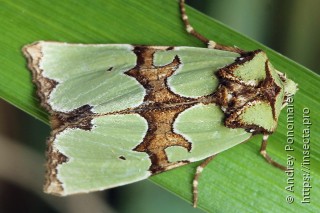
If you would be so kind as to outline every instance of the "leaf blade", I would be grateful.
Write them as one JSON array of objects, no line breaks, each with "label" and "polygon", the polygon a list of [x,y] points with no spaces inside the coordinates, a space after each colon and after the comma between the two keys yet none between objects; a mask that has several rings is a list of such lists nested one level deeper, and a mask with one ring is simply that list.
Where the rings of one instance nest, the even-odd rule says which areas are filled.
[{"label": "leaf blade", "polygon": [[[97,1],[93,3],[87,0],[77,4],[72,1],[57,2],[53,7],[49,2],[37,0],[38,1],[0,1],[0,16],[7,21],[0,23],[4,33],[0,34],[1,46],[4,53],[0,57],[1,63],[0,68],[2,75],[0,75],[0,97],[42,121],[48,123],[47,113],[40,109],[34,92],[35,88],[31,82],[31,77],[26,68],[26,63],[21,52],[21,46],[39,40],[50,40],[74,43],[125,43],[150,45],[203,46],[200,42],[186,33],[181,23],[176,1],[169,0],[163,1]],[[265,163],[258,153],[260,138],[256,137],[248,143],[222,153],[207,169],[201,178],[200,195],[200,207],[208,211],[216,211],[229,210],[229,212],[242,211],[269,211],[271,205],[274,211],[284,210],[293,210],[306,208],[300,203],[296,202],[292,205],[285,205],[286,192],[284,189],[286,178],[284,174]],[[266,51],[271,61],[277,69],[288,74],[288,77],[300,85],[300,89],[295,97],[296,124],[296,135],[297,141],[294,145],[298,166],[302,161],[302,135],[298,133],[304,128],[301,122],[302,111],[304,107],[308,107],[312,113],[317,112],[319,105],[317,95],[319,80],[319,76],[309,70],[262,45],[235,32],[192,9],[188,9],[188,14],[194,27],[209,38],[228,45],[235,45],[247,50],[261,48]],[[155,182],[167,188],[185,199],[191,200],[191,181],[196,163],[150,178]],[[277,132],[270,139],[268,150],[270,154],[282,163],[286,163],[286,154],[283,150],[286,143],[286,116],[284,111],[281,115]],[[318,144],[312,144],[313,160],[312,168],[314,177],[314,185],[319,184],[320,174],[314,165],[319,164],[320,148]],[[319,125],[313,125],[312,137],[316,138],[320,131]],[[313,211],[320,209],[319,204],[313,203],[309,207]],[[255,195],[247,203],[247,190]],[[302,182],[300,178],[296,183],[297,191],[301,189]],[[313,191],[313,199],[320,198],[319,192]],[[230,182],[225,182],[231,175],[232,187],[229,187]],[[245,177],[255,176],[255,180],[249,181]],[[296,176],[301,177],[301,172],[297,171]],[[275,190],[265,186],[276,186]],[[271,172],[264,178],[263,174],[267,172]],[[300,200],[302,195],[295,194]],[[224,203],[228,197],[228,206]],[[239,184],[243,186],[234,190]]]}]

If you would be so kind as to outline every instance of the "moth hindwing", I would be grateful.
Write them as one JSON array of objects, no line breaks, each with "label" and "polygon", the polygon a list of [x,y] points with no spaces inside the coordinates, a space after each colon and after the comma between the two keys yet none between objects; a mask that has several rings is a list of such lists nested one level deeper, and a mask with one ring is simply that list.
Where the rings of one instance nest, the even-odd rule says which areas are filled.
[{"label": "moth hindwing", "polygon": [[[280,112],[287,96],[295,93],[296,85],[273,67],[264,52],[260,50],[248,52],[232,47],[227,47],[201,37],[211,48],[151,46],[135,46],[127,44],[74,44],[40,41],[24,47],[23,51],[28,61],[42,106],[50,113],[52,132],[48,141],[46,182],[44,188],[45,192],[60,195],[67,195],[106,189],[138,181],[159,173],[196,161],[208,158],[247,140],[254,134],[261,133],[265,135],[263,146],[266,146],[267,136],[275,130]],[[189,33],[199,36],[190,25],[185,14],[183,1],[180,1],[182,16]],[[194,183],[195,205],[197,196],[197,182],[201,168],[197,170]],[[261,150],[267,159],[265,148]]]}]

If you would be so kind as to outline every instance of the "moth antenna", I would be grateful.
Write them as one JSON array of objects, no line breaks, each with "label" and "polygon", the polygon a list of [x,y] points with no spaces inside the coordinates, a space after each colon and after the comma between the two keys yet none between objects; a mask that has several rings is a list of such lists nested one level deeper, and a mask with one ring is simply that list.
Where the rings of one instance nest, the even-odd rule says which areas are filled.
[{"label": "moth antenna", "polygon": [[275,161],[267,154],[267,149],[266,151],[268,140],[267,142],[269,135],[265,134],[264,133],[262,143],[260,149],[260,153],[265,159],[268,163],[284,171],[288,170],[286,169],[288,168],[280,164]]},{"label": "moth antenna", "polygon": [[197,165],[195,176],[194,174],[193,185],[193,207],[195,208],[197,207],[198,197],[198,180],[203,170],[216,156],[217,155],[214,155],[207,158],[198,166]]},{"label": "moth antenna", "polygon": [[196,31],[194,29],[191,25],[189,21],[187,14],[186,16],[185,4],[185,0],[180,0],[180,10],[182,21],[184,22],[185,28],[187,32],[195,37],[204,43],[209,46],[209,42],[211,48],[215,48],[216,43],[213,41],[211,41]]},{"label": "moth antenna", "polygon": [[225,46],[217,43],[215,41],[211,40],[210,40],[201,34],[196,31],[192,26],[189,21],[189,19],[186,13],[185,6],[185,0],[180,0],[179,4],[180,8],[181,17],[184,24],[187,32],[201,41],[206,44],[208,48],[212,49],[216,49],[234,52],[241,53],[243,53],[246,52],[236,47]]}]

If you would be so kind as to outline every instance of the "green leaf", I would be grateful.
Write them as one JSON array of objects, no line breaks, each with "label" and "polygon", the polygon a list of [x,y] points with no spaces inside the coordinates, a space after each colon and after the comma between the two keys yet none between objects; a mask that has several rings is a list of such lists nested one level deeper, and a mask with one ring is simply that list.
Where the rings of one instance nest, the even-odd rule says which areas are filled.
[{"label": "green leaf", "polygon": [[[315,188],[320,185],[320,162],[320,146],[315,140],[319,138],[320,128],[316,121],[316,114],[320,106],[318,94],[319,76],[298,64],[252,40],[231,30],[225,26],[192,9],[187,10],[193,27],[210,39],[228,45],[235,45],[246,50],[251,50],[260,48],[266,51],[273,65],[280,71],[287,73],[288,77],[299,84],[299,90],[294,98],[295,134],[293,147],[294,151],[285,151],[284,148],[287,143],[287,119],[285,109],[281,114],[277,131],[269,139],[268,153],[284,165],[287,161],[287,155],[292,155],[296,158],[294,169],[294,194],[285,190],[288,176],[284,173],[266,163],[258,153],[261,136],[256,136],[247,143],[221,153],[204,171],[199,184],[199,207],[209,212],[276,212],[303,211],[318,212],[320,208],[320,191]],[[21,52],[22,46],[39,40],[47,40],[74,43],[122,43],[152,45],[205,46],[199,41],[186,33],[180,19],[177,2],[172,0],[132,1],[101,0],[91,1],[87,0],[77,1],[69,0],[56,2],[37,0],[30,1],[20,0],[13,1],[3,0],[0,3],[1,32],[0,37],[1,52],[0,59],[0,97],[42,121],[48,123],[47,113],[40,108],[35,93],[35,87],[31,82],[31,75],[26,66],[26,61]],[[195,166],[199,163],[195,163],[152,177],[151,180],[190,202],[192,198],[191,184]],[[310,189],[311,204],[301,204],[303,185],[303,174],[301,164],[303,157],[303,129],[307,127],[303,123],[303,108],[310,109],[311,129],[310,145],[311,149],[311,183],[314,188]],[[291,194],[295,199],[294,203],[288,204],[285,198]]]}]

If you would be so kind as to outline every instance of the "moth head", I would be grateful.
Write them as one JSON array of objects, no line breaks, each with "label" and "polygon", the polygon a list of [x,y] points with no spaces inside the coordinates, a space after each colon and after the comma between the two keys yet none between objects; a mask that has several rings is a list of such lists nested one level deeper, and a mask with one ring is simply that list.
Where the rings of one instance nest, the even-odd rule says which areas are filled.
[{"label": "moth head", "polygon": [[290,79],[288,79],[284,73],[277,71],[278,74],[283,84],[284,91],[285,97],[284,102],[283,100],[283,105],[284,107],[287,103],[287,97],[293,96],[298,90],[298,86],[295,82]]}]

